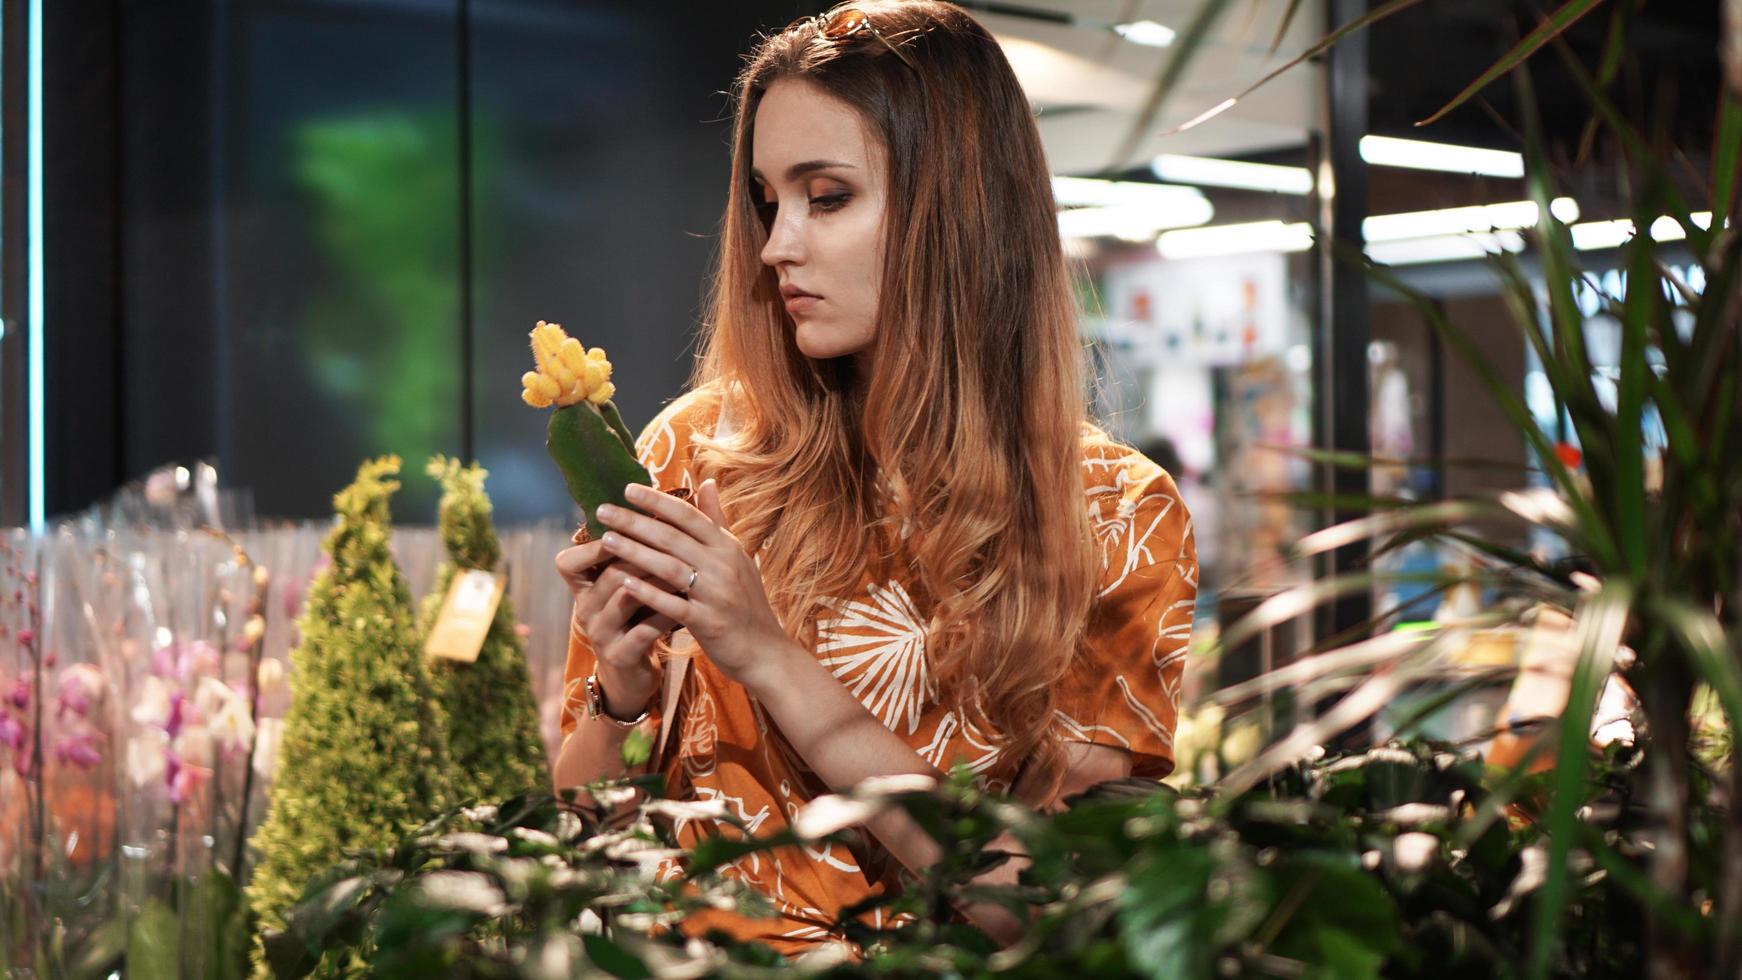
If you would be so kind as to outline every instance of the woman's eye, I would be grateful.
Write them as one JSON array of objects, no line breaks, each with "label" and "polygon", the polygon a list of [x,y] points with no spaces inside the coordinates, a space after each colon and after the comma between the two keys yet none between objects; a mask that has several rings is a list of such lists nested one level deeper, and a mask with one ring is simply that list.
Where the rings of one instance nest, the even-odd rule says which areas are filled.
[{"label": "woman's eye", "polygon": [[[849,192],[808,198],[808,203],[814,211],[826,213],[837,211],[848,203],[852,196]],[[757,201],[754,207],[759,218],[766,223],[771,223],[777,214],[779,206],[777,201]]]}]

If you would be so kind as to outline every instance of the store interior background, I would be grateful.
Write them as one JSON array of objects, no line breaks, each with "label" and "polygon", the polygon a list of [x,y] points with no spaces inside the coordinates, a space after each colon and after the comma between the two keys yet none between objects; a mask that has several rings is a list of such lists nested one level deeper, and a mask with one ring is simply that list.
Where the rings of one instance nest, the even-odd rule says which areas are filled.
[{"label": "store interior background", "polygon": [[[57,0],[41,3],[41,239],[31,239],[25,181],[31,111],[16,94],[31,68],[17,45],[6,45],[0,430],[5,434],[0,524],[18,526],[85,510],[159,466],[208,459],[249,504],[243,519],[321,519],[361,458],[390,451],[416,463],[436,452],[474,456],[486,466],[501,524],[562,518],[571,507],[543,449],[542,420],[518,401],[526,331],[542,317],[613,353],[625,417],[645,421],[686,379],[727,176],[728,86],[755,34],[824,6],[771,0],[673,4],[555,0],[257,0],[123,3]],[[1376,288],[1363,308],[1326,311],[1327,262],[1297,226],[1323,214],[1311,176],[1326,172],[1328,79],[1323,63],[1307,63],[1209,123],[1177,135],[1162,133],[1224,99],[1323,35],[1334,11],[1307,0],[1273,55],[1269,49],[1284,0],[1235,5],[1126,164],[1108,171],[1170,50],[1110,30],[1144,20],[1181,30],[1198,5],[1190,0],[1026,0],[975,11],[999,38],[1033,99],[1056,175],[1119,180],[1119,187],[1060,185],[1106,201],[1060,216],[1082,278],[1083,334],[1104,382],[1097,403],[1112,430],[1172,466],[1195,517],[1204,570],[1200,637],[1242,603],[1313,574],[1280,554],[1322,516],[1255,494],[1313,488],[1320,473],[1285,449],[1312,446],[1327,378],[1365,386],[1371,450],[1415,463],[1374,472],[1374,490],[1427,497],[1517,486],[1527,454],[1464,365],[1441,348],[1412,309]],[[1494,0],[1433,0],[1369,32],[1364,45],[1367,133],[1516,153],[1514,94],[1506,84],[1428,128],[1414,126],[1476,76],[1519,35],[1521,5]],[[1371,245],[1437,298],[1516,391],[1532,392],[1525,346],[1470,244],[1417,238]],[[1663,126],[1706,132],[1716,83],[1716,3],[1651,5],[1633,34],[1641,70],[1683,78],[1686,98],[1660,107]],[[1521,179],[1369,164],[1343,178],[1374,217],[1526,200]],[[1307,181],[1286,191],[1216,187],[1150,164],[1161,155],[1266,164]],[[1575,147],[1586,115],[1577,91],[1539,58],[1542,112],[1556,147]],[[1603,158],[1563,174],[1581,224],[1621,216]],[[1361,364],[1325,371],[1327,317],[1357,323],[1367,338]],[[436,485],[408,479],[394,515],[408,525],[433,521]],[[1279,226],[1230,248],[1190,230],[1260,222]],[[5,37],[29,30],[28,4],[8,2]],[[1596,17],[1569,36],[1593,51],[1603,26]],[[41,304],[32,312],[28,277],[40,260]],[[1514,468],[1441,467],[1446,460],[1491,460]],[[31,426],[41,424],[41,467],[32,473]],[[27,349],[30,317],[41,317],[41,350]]]}]

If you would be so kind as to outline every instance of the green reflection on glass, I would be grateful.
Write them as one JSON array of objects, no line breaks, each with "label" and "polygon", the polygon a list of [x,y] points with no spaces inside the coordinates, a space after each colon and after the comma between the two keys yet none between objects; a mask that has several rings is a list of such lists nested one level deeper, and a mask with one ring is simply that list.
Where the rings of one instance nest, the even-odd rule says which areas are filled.
[{"label": "green reflection on glass", "polygon": [[[460,420],[459,270],[457,126],[451,112],[403,112],[310,121],[295,131],[294,176],[310,198],[316,239],[329,267],[306,306],[299,334],[310,375],[325,397],[357,417],[355,450],[365,455],[392,451],[416,465],[436,452],[457,450]],[[433,490],[408,480],[406,510],[421,513],[433,499]]]}]

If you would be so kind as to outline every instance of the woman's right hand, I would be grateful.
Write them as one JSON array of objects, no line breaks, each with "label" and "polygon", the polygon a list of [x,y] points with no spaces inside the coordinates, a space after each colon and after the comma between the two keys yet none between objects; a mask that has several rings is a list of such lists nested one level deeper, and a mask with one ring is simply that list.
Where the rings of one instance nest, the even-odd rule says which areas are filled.
[{"label": "woman's right hand", "polygon": [[678,625],[666,616],[654,614],[631,626],[631,619],[644,606],[622,586],[631,578],[646,579],[645,573],[608,553],[600,541],[590,541],[560,551],[555,565],[574,595],[571,628],[579,630],[592,646],[597,660],[596,672],[603,691],[606,711],[614,717],[626,719],[640,715],[650,702],[658,684],[650,653],[655,641]]}]

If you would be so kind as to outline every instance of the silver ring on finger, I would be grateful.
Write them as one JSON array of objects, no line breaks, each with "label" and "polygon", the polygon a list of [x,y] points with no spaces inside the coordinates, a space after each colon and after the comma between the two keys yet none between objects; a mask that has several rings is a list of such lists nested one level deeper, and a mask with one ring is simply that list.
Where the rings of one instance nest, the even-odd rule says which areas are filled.
[{"label": "silver ring on finger", "polygon": [[693,569],[683,590],[683,594],[687,597],[693,588],[699,576],[699,570]]}]

